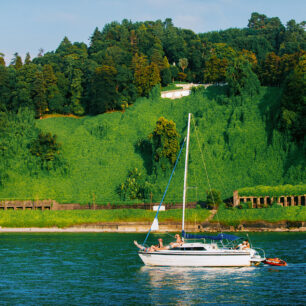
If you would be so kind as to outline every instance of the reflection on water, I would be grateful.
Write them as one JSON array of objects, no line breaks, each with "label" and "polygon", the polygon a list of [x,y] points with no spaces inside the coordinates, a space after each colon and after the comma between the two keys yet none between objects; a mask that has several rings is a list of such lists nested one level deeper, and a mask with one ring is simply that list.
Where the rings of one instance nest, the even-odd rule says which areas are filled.
[{"label": "reflection on water", "polygon": [[258,267],[244,267],[238,268],[230,267],[222,268],[220,267],[216,268],[208,267],[210,268],[200,267],[193,268],[191,267],[156,267],[144,266],[139,269],[139,273],[147,274],[149,278],[151,286],[156,288],[161,287],[163,282],[167,282],[168,285],[174,286],[182,286],[177,288],[181,290],[186,290],[185,286],[193,282],[194,280],[202,282],[204,286],[208,286],[209,283],[224,279],[226,277],[231,277],[232,280],[242,283],[251,283],[258,274],[254,273]]},{"label": "reflection on water", "polygon": [[133,244],[133,240],[142,240],[144,235],[140,234],[121,234],[102,233],[98,234],[0,234],[0,273],[1,277],[0,288],[0,304],[11,305],[19,304],[26,305],[89,305],[94,304],[127,305],[144,304],[148,305],[199,304],[224,304],[283,305],[306,304],[304,284],[306,279],[305,247],[306,233],[263,233],[251,234],[253,243],[265,249],[268,257],[279,257],[289,262],[287,267],[276,267],[268,266],[233,268],[148,267],[143,265]]},{"label": "reflection on water", "polygon": [[[252,288],[256,282],[259,282],[260,274],[257,267],[227,268],[205,268],[199,267],[195,268],[185,267],[180,267],[176,268],[172,267],[152,267],[144,266],[139,269],[139,273],[146,279],[147,279],[151,288],[168,292],[180,292],[180,303],[189,303],[191,299],[195,303],[214,302],[210,299],[217,299],[223,303],[228,303],[237,298],[229,293],[237,287],[241,288],[246,287]],[[152,300],[157,298],[159,303],[163,304],[163,302],[172,303],[176,299],[175,296],[170,297],[167,295],[159,297],[160,291],[152,291],[151,294]],[[244,300],[244,297],[240,297],[240,301]],[[230,290],[224,293],[224,289]]]}]

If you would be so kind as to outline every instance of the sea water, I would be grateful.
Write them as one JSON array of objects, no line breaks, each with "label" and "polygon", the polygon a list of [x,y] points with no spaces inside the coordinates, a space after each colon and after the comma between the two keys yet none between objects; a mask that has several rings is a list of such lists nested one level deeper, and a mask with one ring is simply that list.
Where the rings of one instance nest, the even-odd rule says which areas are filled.
[{"label": "sea water", "polygon": [[[243,304],[266,305],[306,305],[305,287],[306,281],[306,233],[250,233],[249,237],[252,244],[265,249],[267,257],[278,257],[288,262],[288,266],[282,267],[263,266],[238,268],[184,268],[162,267],[145,267],[139,258],[133,240],[143,241],[145,234],[93,233],[35,233],[13,234],[0,234],[0,304],[9,305],[84,305],[92,304],[113,305],[151,304],[155,305],[176,304]],[[155,243],[158,236],[169,242],[175,240],[169,235],[151,235],[149,243]]]}]

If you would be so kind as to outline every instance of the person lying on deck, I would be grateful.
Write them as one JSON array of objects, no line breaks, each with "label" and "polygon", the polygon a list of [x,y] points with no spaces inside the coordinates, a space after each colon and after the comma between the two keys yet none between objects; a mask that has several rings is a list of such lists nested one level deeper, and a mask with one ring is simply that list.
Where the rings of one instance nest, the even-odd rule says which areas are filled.
[{"label": "person lying on deck", "polygon": [[158,243],[157,250],[167,250],[171,247],[169,246],[165,246],[164,247],[162,238],[159,238],[158,241],[159,245]]},{"label": "person lying on deck", "polygon": [[170,248],[169,246],[165,246],[163,245],[163,241],[160,237],[158,240],[158,245],[152,245],[152,246],[147,248],[141,245],[135,240],[134,243],[139,249],[147,252],[152,252],[162,250],[166,250]]}]

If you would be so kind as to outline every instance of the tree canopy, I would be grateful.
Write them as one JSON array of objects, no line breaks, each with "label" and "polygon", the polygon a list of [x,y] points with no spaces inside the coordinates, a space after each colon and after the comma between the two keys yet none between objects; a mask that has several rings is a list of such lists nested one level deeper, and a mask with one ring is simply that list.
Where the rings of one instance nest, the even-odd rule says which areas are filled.
[{"label": "tree canopy", "polygon": [[24,59],[16,52],[10,63],[5,63],[4,54],[0,52],[0,110],[17,113],[20,108],[26,107],[35,113],[36,119],[54,113],[78,115],[97,114],[113,111],[123,111],[136,101],[138,97],[148,97],[153,88],[159,84],[166,86],[174,81],[183,81],[197,83],[227,83],[229,95],[254,95],[258,92],[259,84],[266,86],[283,87],[284,91],[280,109],[278,114],[281,121],[280,127],[284,130],[289,130],[299,139],[304,132],[303,122],[305,93],[302,89],[305,78],[305,72],[302,68],[305,55],[306,41],[305,30],[305,22],[298,23],[292,19],[284,26],[278,17],[270,17],[257,12],[253,12],[246,27],[241,29],[229,29],[197,34],[190,30],[176,27],[170,18],[155,21],[133,22],[125,19],[121,22],[110,22],[101,29],[95,28],[90,38],[89,46],[82,42],[72,42],[65,36],[54,51],[45,52],[41,49],[34,59],[28,52]]},{"label": "tree canopy", "polygon": [[197,34],[190,30],[175,27],[171,19],[140,22],[132,22],[125,19],[121,22],[112,22],[105,25],[102,29],[96,28],[90,38],[89,46],[81,42],[72,42],[65,36],[55,51],[45,52],[41,49],[38,56],[32,59],[28,52],[24,61],[17,52],[7,67],[4,58],[4,54],[0,52],[0,105],[15,112],[21,107],[27,106],[35,111],[37,117],[50,113],[57,113],[81,115],[86,114],[97,114],[114,110],[121,110],[136,101],[138,96],[148,96],[152,88],[160,82],[164,86],[176,80],[199,83],[205,82],[212,83],[225,82],[226,77],[236,64],[238,58],[243,57],[250,62],[252,71],[256,74],[263,86],[281,86],[286,78],[295,68],[299,59],[305,52],[306,43],[304,27],[306,22],[297,23],[294,19],[283,25],[278,17],[270,17],[254,11],[250,17],[247,27],[240,29],[230,29]]}]

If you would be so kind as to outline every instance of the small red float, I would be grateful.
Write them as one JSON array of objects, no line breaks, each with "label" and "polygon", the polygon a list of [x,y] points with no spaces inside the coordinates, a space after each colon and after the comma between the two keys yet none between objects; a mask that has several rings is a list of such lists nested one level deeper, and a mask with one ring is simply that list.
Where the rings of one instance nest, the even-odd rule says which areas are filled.
[{"label": "small red float", "polygon": [[275,266],[285,266],[288,264],[285,261],[278,258],[267,258],[262,262],[265,264],[267,264]]}]

